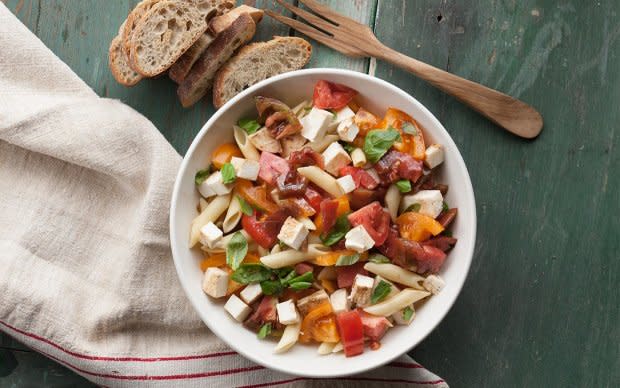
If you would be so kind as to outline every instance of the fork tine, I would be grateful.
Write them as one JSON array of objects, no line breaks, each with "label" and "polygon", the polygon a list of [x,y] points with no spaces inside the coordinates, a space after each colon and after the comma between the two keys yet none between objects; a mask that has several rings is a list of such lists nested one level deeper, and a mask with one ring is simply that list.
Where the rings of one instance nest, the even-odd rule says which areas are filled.
[{"label": "fork tine", "polygon": [[357,23],[357,22],[334,11],[329,7],[322,4],[317,1],[313,0],[297,0],[306,6],[319,15],[331,21],[336,24],[351,22]]},{"label": "fork tine", "polygon": [[340,42],[321,31],[320,31],[313,27],[293,19],[281,15],[266,8],[265,13],[271,17],[286,25],[329,47],[350,56],[360,57],[360,54],[354,51],[348,46]]},{"label": "fork tine", "polygon": [[329,33],[333,35],[337,32],[337,26],[327,21],[300,8],[293,6],[285,1],[283,0],[277,0],[275,1],[288,10],[292,13],[304,19],[312,25],[320,28]]}]

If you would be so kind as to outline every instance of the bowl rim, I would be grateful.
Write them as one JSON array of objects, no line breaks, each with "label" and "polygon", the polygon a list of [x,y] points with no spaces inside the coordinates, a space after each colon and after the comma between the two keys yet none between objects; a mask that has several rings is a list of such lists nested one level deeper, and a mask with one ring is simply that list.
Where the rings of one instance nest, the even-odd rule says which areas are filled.
[{"label": "bowl rim", "polygon": [[477,217],[475,195],[470,176],[460,151],[447,131],[438,119],[421,103],[417,99],[398,87],[384,80],[367,74],[352,70],[332,68],[312,68],[292,71],[271,77],[256,84],[236,95],[213,114],[196,135],[184,156],[174,183],[169,212],[170,245],[177,276],[186,295],[196,312],[209,329],[214,334],[229,347],[244,357],[269,369],[292,375],[291,371],[279,365],[268,365],[252,354],[251,348],[241,348],[227,341],[215,324],[210,324],[206,315],[202,311],[203,307],[198,299],[193,297],[188,282],[184,280],[183,271],[180,258],[180,248],[174,242],[178,240],[175,227],[176,221],[175,209],[181,190],[181,181],[187,170],[189,159],[215,122],[232,106],[248,95],[272,83],[291,78],[303,76],[321,75],[357,77],[373,83],[377,83],[394,93],[399,94],[418,108],[429,118],[435,127],[442,131],[456,151],[454,168],[459,168],[465,177],[465,187],[472,200],[465,205],[471,208],[472,216],[466,227],[472,231],[472,243],[464,258],[458,260],[467,259],[464,275],[458,284],[451,283],[456,289],[455,295],[433,325],[422,335],[418,341],[405,347],[403,352],[378,360],[378,362],[356,367],[355,363],[341,373],[305,373],[301,371],[295,371],[294,376],[320,378],[341,377],[360,373],[377,368],[388,363],[410,351],[422,342],[429,334],[435,330],[452,308],[460,295],[470,270],[475,247],[477,230]]}]

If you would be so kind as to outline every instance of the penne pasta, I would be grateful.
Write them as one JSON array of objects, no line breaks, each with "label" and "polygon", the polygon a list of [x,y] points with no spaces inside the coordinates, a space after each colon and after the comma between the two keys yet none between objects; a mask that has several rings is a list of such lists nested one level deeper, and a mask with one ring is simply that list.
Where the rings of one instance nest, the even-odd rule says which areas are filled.
[{"label": "penne pasta", "polygon": [[364,311],[370,314],[387,317],[401,310],[409,305],[418,301],[430,295],[430,292],[418,290],[408,288],[401,291],[394,296],[384,301],[368,307],[364,308]]},{"label": "penne pasta", "polygon": [[246,159],[251,160],[257,161],[260,159],[260,155],[258,151],[251,142],[246,132],[241,128],[235,125],[233,128],[233,134],[237,145]]},{"label": "penne pasta", "polygon": [[332,353],[333,350],[337,343],[334,343],[324,342],[320,344],[317,351],[319,355],[326,355]]},{"label": "penne pasta", "polygon": [[365,155],[364,151],[360,148],[355,148],[351,153],[350,155],[352,160],[352,164],[356,167],[362,167],[366,165],[367,161],[366,155]]},{"label": "penne pasta", "polygon": [[425,290],[421,283],[426,279],[420,275],[404,269],[402,267],[392,264],[387,263],[383,264],[369,262],[364,265],[364,269],[370,272],[380,276],[388,280],[411,287],[418,290]]},{"label": "penne pasta", "polygon": [[242,215],[240,202],[237,197],[231,199],[230,205],[228,209],[222,225],[222,229],[225,234],[231,231],[236,227],[240,220]]},{"label": "penne pasta", "polygon": [[208,202],[205,198],[201,197],[200,196],[199,203],[199,209],[198,207],[199,213],[202,213],[206,208],[208,204]]},{"label": "penne pasta", "polygon": [[396,185],[392,184],[389,187],[385,195],[384,201],[393,222],[395,222],[398,215],[398,211],[401,199],[401,195],[399,190]]},{"label": "penne pasta", "polygon": [[306,167],[301,167],[297,169],[298,173],[305,177],[310,181],[315,184],[335,198],[342,196],[344,194],[338,185],[335,178],[320,168],[316,166],[310,166]]},{"label": "penne pasta", "polygon": [[322,245],[323,244],[321,239],[320,238],[319,234],[315,233],[310,233],[308,236],[308,244],[318,244]]},{"label": "penne pasta", "polygon": [[290,325],[286,326],[284,330],[281,338],[274,350],[275,353],[283,353],[289,350],[298,340],[301,328],[301,323],[297,323]]},{"label": "penne pasta", "polygon": [[293,266],[297,264],[307,260],[313,258],[308,252],[301,252],[290,249],[275,253],[271,253],[270,255],[264,256],[260,259],[262,263],[266,266],[270,268],[275,268],[275,269],[289,266]]},{"label": "penne pasta", "polygon": [[344,348],[341,342],[337,342],[332,350],[332,353],[337,353],[341,351],[343,351]]},{"label": "penne pasta", "polygon": [[291,110],[294,114],[298,116],[298,118],[305,116],[306,111],[305,113],[306,108],[310,108],[312,105],[311,101],[307,100],[303,101],[293,108]]},{"label": "penne pasta", "polygon": [[192,221],[189,244],[190,248],[194,247],[199,240],[200,230],[203,226],[210,222],[216,222],[219,217],[226,211],[230,203],[231,196],[229,193],[228,195],[215,197],[200,214]]},{"label": "penne pasta", "polygon": [[282,251],[281,246],[279,244],[275,244],[272,248],[270,252],[270,254],[273,254],[278,253]]},{"label": "penne pasta", "polygon": [[257,250],[260,257],[268,255],[270,253],[269,250],[259,245],[258,246]]},{"label": "penne pasta", "polygon": [[309,144],[312,150],[321,153],[331,144],[339,140],[339,135],[329,134],[318,140],[317,141],[311,142]]},{"label": "penne pasta", "polygon": [[321,255],[331,252],[331,248],[330,248],[326,246],[321,243],[311,243],[313,244],[308,244],[308,253],[311,258],[315,258]]}]

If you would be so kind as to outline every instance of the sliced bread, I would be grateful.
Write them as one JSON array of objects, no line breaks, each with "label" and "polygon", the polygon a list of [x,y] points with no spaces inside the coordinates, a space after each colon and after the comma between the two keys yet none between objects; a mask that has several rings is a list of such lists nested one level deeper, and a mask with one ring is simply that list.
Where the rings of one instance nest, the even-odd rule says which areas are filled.
[{"label": "sliced bread", "polygon": [[253,36],[256,30],[256,25],[253,20],[248,14],[244,13],[239,16],[228,28],[221,32],[196,62],[186,77],[177,89],[177,93],[181,102],[184,107],[189,107],[201,99],[212,86],[213,78],[216,72],[233,54],[240,46],[248,42]]},{"label": "sliced bread", "polygon": [[132,69],[129,65],[128,60],[122,48],[122,39],[119,34],[112,41],[109,50],[109,67],[116,81],[125,86],[132,86],[138,83],[143,77]]},{"label": "sliced bread", "polygon": [[244,13],[248,13],[252,18],[257,25],[262,19],[264,15],[264,11],[247,5],[241,5],[233,9],[229,12],[223,15],[215,17],[209,24],[209,30],[215,35],[220,33],[231,25],[240,15]]},{"label": "sliced bread", "polygon": [[130,59],[132,67],[140,74],[151,77],[160,74],[166,70],[188,49],[202,36],[208,27],[208,23],[218,10],[209,2],[205,2],[198,5],[191,1],[161,0],[151,7],[138,22],[130,39]]},{"label": "sliced bread", "polygon": [[168,74],[170,78],[178,84],[183,81],[193,65],[198,59],[207,47],[212,43],[215,38],[214,36],[207,32],[200,37],[169,69]]},{"label": "sliced bread", "polygon": [[119,31],[122,38],[122,47],[128,58],[130,55],[130,46],[131,36],[133,33],[137,24],[147,11],[151,9],[153,5],[154,5],[161,0],[141,0],[128,15],[121,34]]},{"label": "sliced bread", "polygon": [[227,101],[246,88],[258,82],[281,73],[299,69],[308,64],[312,51],[312,46],[302,38],[294,37],[275,37],[272,41],[255,43],[245,46],[218,71],[215,77],[213,88],[213,103],[216,108],[220,107]]}]

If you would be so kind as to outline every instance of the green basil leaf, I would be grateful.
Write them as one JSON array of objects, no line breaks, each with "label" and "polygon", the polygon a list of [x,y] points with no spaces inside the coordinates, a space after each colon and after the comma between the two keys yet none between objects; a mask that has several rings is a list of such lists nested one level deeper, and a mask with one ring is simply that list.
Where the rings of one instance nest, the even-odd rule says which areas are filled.
[{"label": "green basil leaf", "polygon": [[448,204],[444,201],[442,205],[442,211],[446,212],[447,210],[448,212],[449,208]]},{"label": "green basil leaf", "polygon": [[241,212],[246,215],[251,216],[253,215],[254,211],[251,205],[241,197],[237,195],[235,196],[240,205]]},{"label": "green basil leaf", "polygon": [[387,297],[391,290],[392,286],[388,283],[383,280],[380,280],[376,287],[374,289],[371,296],[371,304],[375,304],[381,301]]},{"label": "green basil leaf", "polygon": [[272,275],[272,271],[266,267],[261,264],[253,263],[246,264],[241,264],[238,269],[234,271],[231,277],[236,283],[246,284],[259,282],[270,279]]},{"label": "green basil leaf", "polygon": [[278,240],[278,244],[281,250],[285,250],[289,249],[288,245],[282,241],[280,240]]},{"label": "green basil leaf", "polygon": [[402,180],[398,180],[395,184],[397,188],[398,188],[400,192],[405,193],[409,192],[412,190],[411,183],[410,181],[405,179],[400,179]]},{"label": "green basil leaf", "polygon": [[341,142],[341,144],[346,151],[350,154],[351,154],[356,147],[353,144],[345,142]]},{"label": "green basil leaf", "polygon": [[297,274],[294,269],[291,269],[286,275],[280,278],[280,282],[284,285],[288,284],[289,282],[297,276]]},{"label": "green basil leaf", "polygon": [[240,119],[238,122],[238,126],[244,129],[248,135],[250,135],[256,132],[261,127],[256,120],[250,119]]},{"label": "green basil leaf", "polygon": [[248,251],[248,243],[242,232],[236,231],[230,240],[226,248],[226,261],[228,266],[233,270],[237,270],[239,266],[245,257]]},{"label": "green basil leaf", "polygon": [[404,133],[412,135],[417,135],[418,132],[416,128],[413,124],[413,123],[408,122],[404,122],[402,125],[402,129]]},{"label": "green basil leaf", "polygon": [[413,315],[414,311],[410,306],[408,306],[402,310],[402,316],[404,321],[409,321]]},{"label": "green basil leaf", "polygon": [[313,273],[312,271],[308,271],[308,272],[293,278],[288,281],[288,282],[291,286],[295,283],[302,282],[313,282],[314,280]]},{"label": "green basil leaf", "polygon": [[234,168],[231,163],[225,163],[222,167],[221,172],[222,176],[222,180],[224,184],[229,184],[234,182],[236,178],[236,176]]},{"label": "green basil leaf", "polygon": [[210,166],[205,169],[199,170],[195,175],[195,183],[196,185],[200,185],[207,179],[211,172],[211,166]]},{"label": "green basil leaf", "polygon": [[383,255],[381,254],[375,253],[370,255],[368,261],[371,262],[379,264],[389,263],[391,262],[390,259]]},{"label": "green basil leaf", "polygon": [[257,335],[259,339],[263,339],[270,335],[272,330],[272,324],[270,323],[265,323],[260,329]]},{"label": "green basil leaf", "polygon": [[347,218],[348,214],[344,214],[337,218],[335,224],[325,237],[321,236],[321,239],[324,245],[331,246],[335,244],[343,238],[350,229],[350,224]]},{"label": "green basil leaf", "polygon": [[267,295],[275,295],[279,294],[283,291],[284,287],[279,280],[267,280],[260,282],[261,289],[264,294]]},{"label": "green basil leaf", "polygon": [[359,261],[360,256],[357,252],[356,254],[348,255],[343,255],[338,258],[335,264],[335,266],[346,266],[354,264]]},{"label": "green basil leaf", "polygon": [[302,290],[311,287],[312,283],[308,282],[298,282],[291,284],[290,287],[295,290]]},{"label": "green basil leaf", "polygon": [[415,203],[411,205],[403,212],[419,212],[420,208],[421,208],[421,204],[417,203]]},{"label": "green basil leaf", "polygon": [[391,127],[386,130],[376,129],[369,131],[365,138],[363,149],[369,161],[373,163],[377,163],[396,141],[400,141],[401,139],[399,132]]}]

